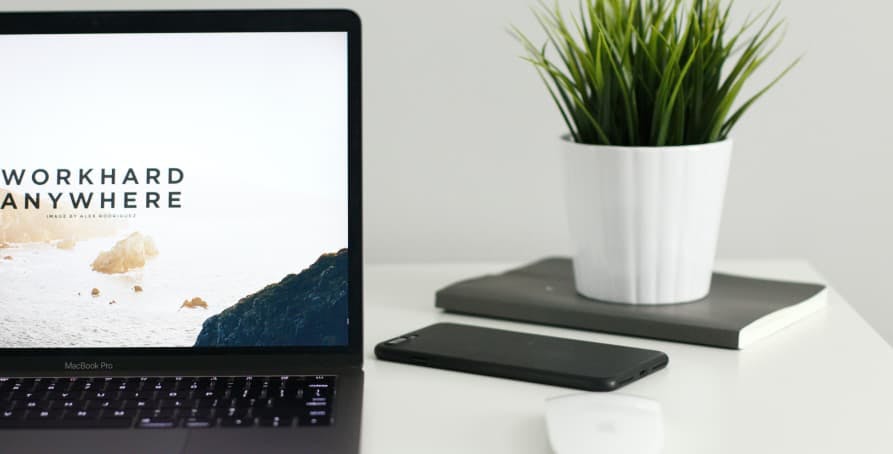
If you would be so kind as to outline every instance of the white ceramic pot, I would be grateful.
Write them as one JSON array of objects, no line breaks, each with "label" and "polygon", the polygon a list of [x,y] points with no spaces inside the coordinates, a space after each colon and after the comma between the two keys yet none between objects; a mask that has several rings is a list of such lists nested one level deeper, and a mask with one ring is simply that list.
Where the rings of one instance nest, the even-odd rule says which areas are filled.
[{"label": "white ceramic pot", "polygon": [[669,147],[621,147],[578,144],[565,137],[562,141],[566,166],[566,196],[577,292],[587,297],[604,301],[635,304],[667,304],[693,301],[705,297],[709,292],[732,147],[732,140],[702,145]]}]

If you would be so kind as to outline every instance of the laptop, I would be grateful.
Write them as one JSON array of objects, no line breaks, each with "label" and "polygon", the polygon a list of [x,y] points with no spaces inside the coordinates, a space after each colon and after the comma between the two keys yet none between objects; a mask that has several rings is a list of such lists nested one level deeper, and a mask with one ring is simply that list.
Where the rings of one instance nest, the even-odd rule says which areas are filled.
[{"label": "laptop", "polygon": [[247,11],[61,12],[0,14],[0,452],[357,453],[363,388],[362,323],[360,20],[349,10],[253,10]]}]

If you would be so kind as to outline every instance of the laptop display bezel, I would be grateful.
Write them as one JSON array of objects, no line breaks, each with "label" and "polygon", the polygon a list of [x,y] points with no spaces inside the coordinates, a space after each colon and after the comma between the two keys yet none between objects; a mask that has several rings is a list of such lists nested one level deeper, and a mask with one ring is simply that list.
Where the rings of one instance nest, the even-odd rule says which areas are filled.
[{"label": "laptop display bezel", "polygon": [[[0,35],[69,34],[298,32],[347,32],[348,84],[348,273],[348,307],[349,313],[348,346],[234,347],[58,348],[0,348],[0,374],[47,373],[70,375],[112,375],[142,372],[219,373],[227,371],[269,373],[319,364],[334,365],[358,365],[362,363],[363,340],[362,204],[361,61],[360,18],[350,10],[193,10],[185,11],[0,12]],[[65,362],[108,365],[104,370],[65,370]]]}]

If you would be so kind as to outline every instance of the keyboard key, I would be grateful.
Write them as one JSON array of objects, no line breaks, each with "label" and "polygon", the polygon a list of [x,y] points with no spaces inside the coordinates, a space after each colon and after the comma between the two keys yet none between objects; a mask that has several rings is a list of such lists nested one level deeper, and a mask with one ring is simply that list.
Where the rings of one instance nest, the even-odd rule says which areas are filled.
[{"label": "keyboard key", "polygon": [[329,416],[327,410],[313,410],[306,413],[310,417],[324,418]]},{"label": "keyboard key", "polygon": [[254,418],[249,417],[245,418],[241,417],[230,417],[229,416],[221,418],[221,427],[252,427],[254,424]]},{"label": "keyboard key", "polygon": [[6,398],[5,400],[28,400],[33,398],[34,394],[28,391],[22,390],[17,390],[11,392]]},{"label": "keyboard key", "polygon": [[56,400],[51,403],[50,409],[75,409],[81,407],[83,403],[72,400]]},{"label": "keyboard key", "polygon": [[121,408],[128,409],[141,409],[154,407],[150,401],[143,399],[138,400],[128,400],[124,401]]},{"label": "keyboard key", "polygon": [[63,419],[76,420],[89,420],[98,419],[100,412],[99,410],[88,410],[70,410],[66,411],[63,415]]},{"label": "keyboard key", "polygon": [[335,376],[317,376],[306,379],[310,387],[334,387],[335,383]]},{"label": "keyboard key", "polygon": [[262,417],[258,418],[258,422],[260,426],[265,427],[275,427],[284,428],[293,426],[294,417],[290,416],[270,416],[268,417]]},{"label": "keyboard key", "polygon": [[230,400],[229,406],[235,408],[248,408],[253,406],[254,400],[255,399],[235,398]]},{"label": "keyboard key", "polygon": [[116,418],[126,418],[132,420],[138,415],[138,411],[134,410],[122,409],[116,410],[107,410],[103,411],[102,417],[103,419]]},{"label": "keyboard key", "polygon": [[88,401],[93,403],[90,408],[108,409],[111,408],[119,408],[122,402],[115,402],[108,400],[103,400],[101,401]]},{"label": "keyboard key", "polygon": [[265,398],[261,399],[251,399],[248,406],[252,408],[267,408],[269,404],[269,399]]},{"label": "keyboard key", "polygon": [[192,408],[193,402],[189,400],[175,399],[166,399],[158,401],[157,408]]},{"label": "keyboard key", "polygon": [[216,422],[215,418],[205,417],[188,417],[184,419],[183,426],[187,428],[209,428],[214,427]]},{"label": "keyboard key", "polygon": [[56,386],[56,381],[52,377],[47,379],[43,379],[35,383],[34,387],[32,389],[33,392],[44,393],[48,391],[55,390]]},{"label": "keyboard key", "polygon": [[172,418],[178,415],[179,410],[175,408],[157,408],[155,409],[144,409],[140,411],[140,418]]},{"label": "keyboard key", "polygon": [[139,419],[136,426],[137,428],[148,429],[176,428],[178,424],[178,419],[173,417],[145,417]]},{"label": "keyboard key", "polygon": [[313,387],[312,386],[306,390],[305,389],[304,398],[319,398],[326,399],[330,397],[330,390],[327,385],[324,387]]},{"label": "keyboard key", "polygon": [[153,398],[155,394],[154,391],[146,390],[148,391],[139,391],[133,390],[131,391],[125,391],[120,393],[118,397],[123,400],[127,400],[146,399]]},{"label": "keyboard key", "polygon": [[54,390],[46,394],[46,398],[49,400],[73,400],[80,397],[80,393],[74,393],[67,391]]},{"label": "keyboard key", "polygon": [[300,426],[326,426],[330,425],[330,419],[332,418],[326,417],[300,416],[298,422]]},{"label": "keyboard key", "polygon": [[204,418],[212,418],[215,414],[215,410],[208,408],[202,409],[196,408],[192,408],[183,413],[185,416],[197,418],[201,419]]},{"label": "keyboard key", "polygon": [[297,416],[306,413],[306,410],[300,407],[275,407],[273,408],[267,408],[257,409],[253,412],[257,415],[268,415],[291,416]]},{"label": "keyboard key", "polygon": [[218,410],[218,415],[227,417],[236,418],[245,418],[249,416],[249,409],[241,408],[228,408],[226,409]]},{"label": "keyboard key", "polygon": [[200,391],[196,392],[194,396],[198,398],[207,399],[216,399],[223,398],[226,392],[222,390],[207,390],[205,391]]},{"label": "keyboard key", "polygon": [[205,409],[212,408],[216,408],[217,400],[215,399],[196,399],[193,403],[193,408],[200,408]]},{"label": "keyboard key", "polygon": [[40,410],[36,411],[29,411],[26,419],[34,421],[43,421],[61,419],[62,411],[52,410]]},{"label": "keyboard key", "polygon": [[13,420],[24,419],[26,414],[26,410],[8,410],[0,412],[0,420]]},{"label": "keyboard key", "polygon": [[83,394],[83,399],[90,400],[105,400],[111,398],[110,393],[103,391],[90,391]]},{"label": "keyboard key", "polygon": [[292,398],[277,398],[275,399],[270,399],[267,406],[274,408],[299,408],[304,406],[304,401],[300,399]]}]

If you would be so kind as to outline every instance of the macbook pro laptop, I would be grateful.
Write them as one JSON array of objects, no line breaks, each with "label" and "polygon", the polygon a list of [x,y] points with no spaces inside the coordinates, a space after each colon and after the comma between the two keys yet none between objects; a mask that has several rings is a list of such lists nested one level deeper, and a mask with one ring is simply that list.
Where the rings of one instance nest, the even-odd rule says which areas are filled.
[{"label": "macbook pro laptop", "polygon": [[0,14],[0,452],[226,453],[230,452],[351,453],[358,452],[362,385],[362,319],[360,65],[360,22],[348,11],[257,10],[251,11],[61,12]]}]

